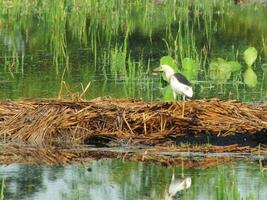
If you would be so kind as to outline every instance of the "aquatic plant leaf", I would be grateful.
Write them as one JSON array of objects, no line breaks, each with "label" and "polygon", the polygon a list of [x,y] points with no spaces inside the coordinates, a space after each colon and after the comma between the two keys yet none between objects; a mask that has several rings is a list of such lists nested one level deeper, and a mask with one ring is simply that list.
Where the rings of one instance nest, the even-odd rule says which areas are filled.
[{"label": "aquatic plant leaf", "polygon": [[173,93],[171,88],[169,84],[168,86],[164,87],[163,90],[163,99],[168,102],[173,101]]},{"label": "aquatic plant leaf", "polygon": [[231,64],[222,58],[217,58],[217,62],[219,67],[223,69],[222,70],[232,71],[231,68]]},{"label": "aquatic plant leaf", "polygon": [[257,51],[254,47],[250,47],[246,49],[244,53],[244,59],[246,63],[248,66],[252,66],[255,61],[257,57]]},{"label": "aquatic plant leaf", "polygon": [[217,58],[216,60],[211,61],[210,65],[209,66],[209,75],[211,80],[220,82],[224,82],[228,80],[231,76],[231,66],[228,62],[221,58]]},{"label": "aquatic plant leaf", "polygon": [[241,64],[235,61],[229,61],[228,63],[230,66],[231,72],[239,72],[241,70],[242,66]]},{"label": "aquatic plant leaf", "polygon": [[182,61],[182,74],[188,78],[190,80],[196,80],[197,78],[197,71],[199,67],[199,65],[197,61],[191,58],[184,58]]},{"label": "aquatic plant leaf", "polygon": [[184,58],[182,61],[182,68],[186,70],[197,70],[198,66],[199,66],[197,62],[198,61],[193,60],[195,59],[189,58]]},{"label": "aquatic plant leaf", "polygon": [[190,70],[182,69],[181,73],[189,80],[197,80],[197,70]]},{"label": "aquatic plant leaf", "polygon": [[244,81],[247,86],[251,88],[256,86],[257,82],[257,76],[256,74],[251,67],[248,67],[244,73],[243,75]]}]

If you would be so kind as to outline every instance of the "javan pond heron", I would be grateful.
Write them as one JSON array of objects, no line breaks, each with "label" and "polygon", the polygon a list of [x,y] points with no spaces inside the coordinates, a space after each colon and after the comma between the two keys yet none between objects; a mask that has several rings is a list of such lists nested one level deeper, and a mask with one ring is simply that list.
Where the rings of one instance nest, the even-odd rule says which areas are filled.
[{"label": "javan pond heron", "polygon": [[184,117],[185,98],[186,96],[191,98],[193,96],[193,92],[191,83],[189,82],[187,78],[180,73],[175,73],[174,69],[168,65],[161,65],[161,66],[154,69],[153,72],[164,72],[166,76],[166,78],[170,85],[173,93],[174,100],[176,100],[177,94],[181,94],[183,96],[183,100],[182,117]]}]

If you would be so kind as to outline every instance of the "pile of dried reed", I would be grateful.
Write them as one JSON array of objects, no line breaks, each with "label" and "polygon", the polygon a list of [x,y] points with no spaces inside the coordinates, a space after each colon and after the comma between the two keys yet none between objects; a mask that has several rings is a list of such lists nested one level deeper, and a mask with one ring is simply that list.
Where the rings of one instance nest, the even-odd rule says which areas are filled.
[{"label": "pile of dried reed", "polygon": [[254,107],[234,101],[223,101],[219,99],[187,101],[185,105],[185,118],[181,117],[182,105],[178,103],[174,104],[158,102],[152,103],[148,103],[141,100],[117,99],[94,99],[96,100],[78,102],[58,100],[37,100],[3,101],[0,102],[0,136],[6,140],[40,143],[51,141],[56,142],[84,143],[85,139],[92,138],[95,136],[108,139],[117,142],[128,142],[148,144],[161,144],[168,141],[172,138],[179,136],[190,135],[196,135],[200,133],[207,133],[219,136],[224,136],[236,134],[264,132],[267,130],[267,107]]}]

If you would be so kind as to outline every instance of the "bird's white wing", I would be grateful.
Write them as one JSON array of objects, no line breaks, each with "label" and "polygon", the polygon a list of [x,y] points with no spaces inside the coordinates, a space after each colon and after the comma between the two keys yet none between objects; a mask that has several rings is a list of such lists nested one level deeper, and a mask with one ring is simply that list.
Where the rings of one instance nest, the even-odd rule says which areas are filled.
[{"label": "bird's white wing", "polygon": [[191,179],[192,178],[188,177],[184,179],[172,179],[172,180],[169,186],[169,190],[168,191],[170,196],[175,196],[176,193],[185,189],[188,189],[191,185]]},{"label": "bird's white wing", "polygon": [[175,93],[177,93],[188,96],[188,97],[192,97],[193,95],[193,91],[191,86],[188,86],[184,84],[179,82],[175,77],[176,76],[172,76],[170,80],[170,84],[172,89]]}]

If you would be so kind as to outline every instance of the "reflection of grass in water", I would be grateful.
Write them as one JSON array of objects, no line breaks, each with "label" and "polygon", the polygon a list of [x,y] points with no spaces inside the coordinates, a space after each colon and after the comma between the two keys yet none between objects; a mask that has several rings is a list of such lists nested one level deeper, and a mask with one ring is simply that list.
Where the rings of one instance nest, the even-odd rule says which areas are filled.
[{"label": "reflection of grass in water", "polygon": [[4,200],[4,195],[5,185],[4,178],[2,178],[1,188],[0,199],[0,200]]},{"label": "reflection of grass in water", "polygon": [[262,36],[262,38],[263,50],[266,57],[267,57],[267,35],[266,37]]},{"label": "reflection of grass in water", "polygon": [[[87,199],[93,197],[89,195],[97,194],[97,191],[102,190],[106,192],[116,193],[118,198],[131,200],[132,199],[156,199],[164,200],[171,180],[173,169],[151,164],[136,162],[117,160],[107,160],[103,161],[98,161],[93,164],[90,173],[79,167],[75,167],[75,172],[74,174],[67,184],[68,189],[61,195],[66,199]],[[256,198],[258,194],[255,187],[250,187],[251,191],[240,190],[243,183],[238,181],[251,177],[258,177],[257,173],[259,172],[257,166],[253,165],[253,170],[249,171],[245,171],[245,174],[231,165],[224,165],[216,168],[204,169],[183,169],[183,167],[178,167],[174,168],[175,175],[178,180],[181,175],[192,177],[192,186],[187,190],[180,192],[180,199],[189,200],[196,200],[205,197],[220,200],[242,200],[240,199],[252,200]],[[251,165],[247,163],[246,166]],[[237,177],[241,175],[243,177]]]},{"label": "reflection of grass in water", "polygon": [[239,190],[237,181],[236,176],[234,171],[229,175],[227,175],[222,172],[219,173],[217,177],[216,183],[216,199],[219,200],[239,200],[244,199],[253,200],[254,198],[254,196],[252,192],[248,193],[249,194],[245,197],[242,197]]},{"label": "reflection of grass in water", "polygon": [[[75,174],[71,180],[67,182],[68,190],[61,193],[62,199],[88,199],[93,196],[88,195],[90,194],[94,194],[93,189],[98,190],[99,187],[105,191],[101,197],[103,198],[105,195],[111,199],[112,195],[107,194],[107,191],[111,192],[111,190],[114,190],[114,193],[118,192],[118,197],[131,200],[142,199],[145,197],[147,197],[153,193],[157,193],[156,194],[157,199],[163,199],[167,183],[168,185],[170,174],[170,170],[164,170],[167,168],[162,168],[152,164],[148,165],[138,162],[126,162],[118,160],[108,160],[104,161],[100,161],[96,162],[92,168],[92,172],[86,173],[80,170],[82,168],[76,168]],[[152,174],[154,174],[153,179]]]},{"label": "reflection of grass in water", "polygon": [[17,50],[13,50],[10,56],[5,55],[4,58],[4,68],[6,72],[9,72],[13,79],[14,75],[13,74],[14,72],[16,73],[21,72],[23,75],[24,69],[24,55],[23,55],[20,57],[16,51]]}]

